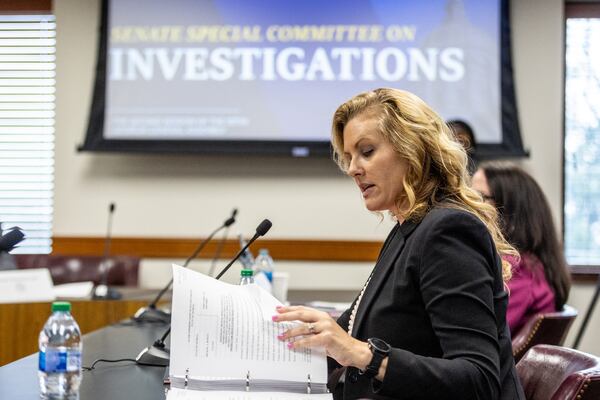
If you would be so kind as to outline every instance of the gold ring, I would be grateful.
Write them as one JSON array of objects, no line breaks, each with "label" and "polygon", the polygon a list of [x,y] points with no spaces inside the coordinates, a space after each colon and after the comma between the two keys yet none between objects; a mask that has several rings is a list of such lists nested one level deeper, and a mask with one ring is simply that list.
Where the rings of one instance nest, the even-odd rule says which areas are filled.
[{"label": "gold ring", "polygon": [[313,323],[309,323],[307,326],[309,334],[313,334],[317,332],[315,332],[315,327]]}]

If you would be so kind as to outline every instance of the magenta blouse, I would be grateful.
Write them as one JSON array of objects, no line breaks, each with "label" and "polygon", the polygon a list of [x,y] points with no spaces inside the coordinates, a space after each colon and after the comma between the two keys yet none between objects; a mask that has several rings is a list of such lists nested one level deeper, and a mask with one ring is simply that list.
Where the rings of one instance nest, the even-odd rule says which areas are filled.
[{"label": "magenta blouse", "polygon": [[544,268],[540,261],[533,255],[524,253],[519,261],[516,257],[508,256],[503,257],[512,265],[512,278],[507,284],[509,291],[509,300],[507,312],[507,320],[513,337],[533,315],[540,313],[555,312],[554,294],[545,277]]}]

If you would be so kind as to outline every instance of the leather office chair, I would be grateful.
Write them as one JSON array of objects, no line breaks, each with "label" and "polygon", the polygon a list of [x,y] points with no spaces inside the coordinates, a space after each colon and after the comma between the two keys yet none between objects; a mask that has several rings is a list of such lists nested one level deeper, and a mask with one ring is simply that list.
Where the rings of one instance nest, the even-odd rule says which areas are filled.
[{"label": "leather office chair", "polygon": [[528,321],[515,336],[512,340],[513,355],[516,363],[520,360],[527,351],[532,347],[539,344],[562,345],[573,322],[577,315],[577,310],[565,304],[561,312],[543,313],[537,314]]},{"label": "leather office chair", "polygon": [[[73,282],[92,281],[96,284],[100,283],[102,279],[102,266],[103,257],[99,256],[68,256],[41,254],[19,254],[15,255],[17,268],[21,269],[34,268],[48,268],[50,272],[55,285]],[[112,256],[106,261],[110,264],[108,275],[108,284],[112,286],[138,286],[138,275],[140,259],[136,257],[126,256]]]},{"label": "leather office chair", "polygon": [[557,346],[545,345],[537,345],[528,351],[517,365],[517,371],[523,387],[527,400],[583,400],[600,399],[600,358],[575,350]]}]

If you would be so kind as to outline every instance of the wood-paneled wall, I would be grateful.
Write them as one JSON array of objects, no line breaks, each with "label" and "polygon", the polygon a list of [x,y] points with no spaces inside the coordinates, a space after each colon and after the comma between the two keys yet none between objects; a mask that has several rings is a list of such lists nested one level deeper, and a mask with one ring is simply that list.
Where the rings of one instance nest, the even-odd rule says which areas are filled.
[{"label": "wood-paneled wall", "polygon": [[46,14],[52,12],[52,0],[2,0],[0,3],[0,13],[7,14],[13,14],[20,13],[24,14],[39,13],[37,12]]},{"label": "wood-paneled wall", "polygon": [[[349,262],[374,262],[383,243],[374,241],[328,240],[309,240],[259,239],[250,248],[256,253],[259,248],[263,247],[267,248],[275,260]],[[203,239],[175,238],[150,238],[134,237],[130,238],[118,237],[111,240],[111,254],[120,255],[130,255],[142,258],[155,258],[184,259],[191,255]],[[69,237],[59,236],[53,238],[53,254],[64,255],[85,255],[102,256],[104,251],[105,239],[101,237]],[[577,281],[595,281],[600,273],[600,268],[585,266],[573,266],[571,270],[573,279]],[[232,258],[240,248],[237,240],[226,240],[221,253],[221,258]],[[198,258],[213,258],[218,246],[219,240],[212,240],[205,248]]]},{"label": "wood-paneled wall", "polygon": [[[254,251],[262,247],[266,247],[275,259],[305,261],[375,261],[382,243],[366,241],[303,240],[258,239],[250,248]],[[130,255],[142,258],[186,258],[192,254],[194,250],[203,239],[175,238],[112,238],[111,243],[111,254]],[[90,255],[103,256],[105,240],[100,237],[53,237],[53,253],[63,255]],[[239,250],[239,243],[235,240],[229,240],[225,242],[221,256],[225,258],[233,257]],[[218,246],[218,240],[214,240],[209,243],[201,254],[199,258],[212,258]]]}]

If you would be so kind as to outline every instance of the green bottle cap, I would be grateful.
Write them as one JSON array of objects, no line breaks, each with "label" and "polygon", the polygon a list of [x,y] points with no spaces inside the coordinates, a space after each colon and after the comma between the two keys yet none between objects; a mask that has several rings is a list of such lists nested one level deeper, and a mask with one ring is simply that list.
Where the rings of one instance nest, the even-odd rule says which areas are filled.
[{"label": "green bottle cap", "polygon": [[253,275],[253,270],[251,269],[242,269],[241,272],[241,276],[244,277],[252,277]]},{"label": "green bottle cap", "polygon": [[52,312],[61,311],[65,311],[70,312],[71,310],[71,304],[68,302],[62,301],[52,302],[52,309],[51,307]]}]

